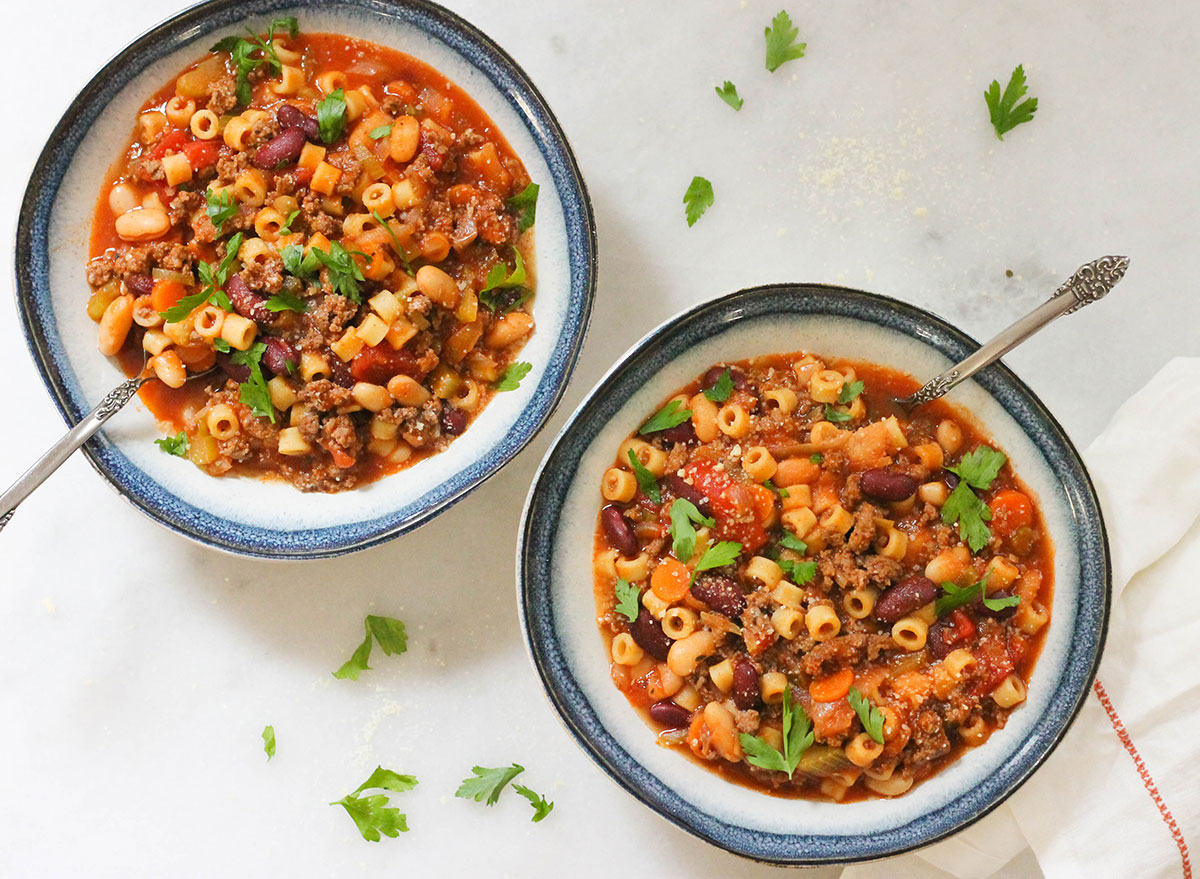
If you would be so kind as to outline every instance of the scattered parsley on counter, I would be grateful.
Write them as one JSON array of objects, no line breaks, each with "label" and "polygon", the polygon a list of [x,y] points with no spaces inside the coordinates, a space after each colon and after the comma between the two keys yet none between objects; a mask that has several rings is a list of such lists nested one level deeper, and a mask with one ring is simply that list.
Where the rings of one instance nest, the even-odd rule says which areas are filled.
[{"label": "scattered parsley on counter", "polygon": [[517,224],[518,232],[523,232],[535,224],[536,214],[536,206],[539,190],[538,184],[530,182],[521,192],[507,200],[508,207],[517,214]]},{"label": "scattered parsley on counter", "polygon": [[716,526],[715,519],[703,515],[692,502],[684,498],[677,498],[672,503],[669,512],[671,522],[668,531],[672,538],[673,551],[677,559],[686,563],[690,560],[695,551],[697,535],[693,524],[704,525],[711,528]]},{"label": "scattered parsley on counter", "polygon": [[701,176],[695,176],[687,188],[683,200],[686,206],[686,218],[689,227],[693,226],[698,219],[704,214],[706,210],[714,204],[714,194],[711,182]]},{"label": "scattered parsley on counter", "polygon": [[524,767],[514,763],[510,767],[487,768],[479,766],[472,767],[473,777],[466,778],[455,793],[455,797],[484,802],[489,806],[496,803],[504,788],[518,775],[524,771]]},{"label": "scattered parsley on counter", "polygon": [[630,449],[628,455],[635,477],[642,492],[655,503],[661,503],[661,492],[655,476],[638,460],[634,450]]},{"label": "scattered parsley on counter", "polygon": [[372,639],[377,642],[386,655],[401,654],[407,651],[407,638],[404,623],[397,619],[381,616],[369,615],[364,618],[365,637],[362,643],[357,647],[349,660],[333,673],[335,678],[357,680],[360,672],[371,669],[368,663],[372,648]]},{"label": "scattered parsley on counter", "polygon": [[730,368],[726,368],[712,387],[704,390],[704,395],[709,401],[721,403],[726,402],[729,398],[734,387]]},{"label": "scattered parsley on counter", "polygon": [[541,796],[529,788],[522,785],[514,785],[513,788],[515,792],[528,800],[535,810],[535,814],[531,819],[533,823],[537,823],[544,819],[554,808],[554,802],[548,802]]},{"label": "scattered parsley on counter", "polygon": [[683,407],[682,403],[678,400],[671,400],[639,428],[639,433],[644,435],[676,427],[691,418],[692,411]]},{"label": "scattered parsley on counter", "polygon": [[802,705],[791,703],[790,685],[784,688],[782,710],[782,728],[783,752],[777,750],[761,738],[744,733],[740,734],[739,739],[748,762],[761,768],[786,773],[791,778],[803,754],[814,742],[811,722]]},{"label": "scattered parsley on counter", "polygon": [[273,725],[266,725],[263,730],[261,735],[264,745],[264,750],[268,757],[268,762],[275,756],[276,750],[276,737]]},{"label": "scattered parsley on counter", "polygon": [[766,28],[764,32],[766,44],[766,70],[773,72],[786,62],[804,57],[807,43],[795,43],[799,33],[798,28],[794,27],[787,11],[781,10],[773,19],[770,27]]},{"label": "scattered parsley on counter", "polygon": [[172,437],[166,437],[154,440],[154,443],[159,446],[163,452],[174,456],[185,457],[188,450],[189,441],[186,433],[182,431]]},{"label": "scattered parsley on counter", "polygon": [[883,729],[885,718],[881,710],[877,708],[864,696],[853,685],[848,692],[848,702],[855,711],[863,725],[865,731],[879,744],[884,744]]},{"label": "scattered parsley on counter", "polygon": [[528,362],[514,362],[508,366],[499,380],[493,385],[494,389],[501,392],[515,390],[520,386],[521,380],[532,370],[532,364]]},{"label": "scattered parsley on counter", "polygon": [[985,100],[989,110],[990,118],[998,139],[1003,140],[1003,135],[1017,126],[1031,121],[1038,106],[1038,98],[1028,98],[1019,104],[1016,102],[1028,92],[1023,65],[1018,65],[1014,70],[1002,95],[999,82],[995,79],[985,92]]},{"label": "scattered parsley on counter", "polygon": [[615,610],[625,616],[632,623],[638,617],[640,610],[640,592],[637,587],[622,578],[618,578],[616,583],[615,594],[617,600]]},{"label": "scattered parsley on counter", "polygon": [[728,80],[724,82],[723,86],[715,87],[716,94],[728,105],[736,111],[740,111],[745,102],[739,97],[736,86]]},{"label": "scattered parsley on counter", "polygon": [[327,145],[335,142],[343,135],[346,125],[346,107],[345,94],[343,88],[338,88],[323,99],[317,106],[317,117],[320,136]]},{"label": "scattered parsley on counter", "polygon": [[415,776],[400,774],[378,766],[371,776],[351,794],[338,801],[331,802],[330,805],[341,805],[354,821],[362,837],[368,841],[380,842],[381,834],[393,839],[401,832],[407,832],[406,816],[394,807],[390,807],[387,794],[377,794],[364,797],[357,796],[361,791],[374,789],[396,792],[410,791],[418,782]]}]

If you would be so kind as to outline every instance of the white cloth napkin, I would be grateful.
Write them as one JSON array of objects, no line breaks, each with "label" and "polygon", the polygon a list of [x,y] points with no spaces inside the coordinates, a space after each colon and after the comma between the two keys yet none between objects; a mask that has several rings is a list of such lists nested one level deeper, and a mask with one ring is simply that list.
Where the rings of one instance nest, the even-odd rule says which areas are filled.
[{"label": "white cloth napkin", "polygon": [[1043,767],[997,811],[956,836],[911,855],[845,869],[841,879],[945,879],[982,879],[996,874],[1028,845],[1047,879],[1114,877],[1146,879],[1193,879],[1192,859],[1188,846],[1200,840],[1200,570],[1200,358],[1176,358],[1118,410],[1106,430],[1084,453],[1104,511],[1113,559],[1113,611],[1097,684],[1066,737]]}]

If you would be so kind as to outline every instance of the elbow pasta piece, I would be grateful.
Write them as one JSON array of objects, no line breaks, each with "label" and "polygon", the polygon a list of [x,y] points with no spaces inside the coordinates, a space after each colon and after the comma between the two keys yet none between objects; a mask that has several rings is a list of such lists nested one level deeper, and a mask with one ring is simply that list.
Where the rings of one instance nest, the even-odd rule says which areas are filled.
[{"label": "elbow pasta piece", "polygon": [[1026,700],[1027,690],[1025,682],[1015,674],[1009,674],[991,694],[992,698],[1000,708],[1011,708]]},{"label": "elbow pasta piece", "polygon": [[958,730],[959,736],[965,744],[971,747],[977,746],[986,741],[990,734],[989,728],[981,715],[975,714],[970,717],[967,722],[959,726]]},{"label": "elbow pasta piece", "polygon": [[693,396],[688,402],[687,407],[692,413],[691,419],[698,439],[702,442],[711,442],[716,439],[720,432],[717,422],[718,410],[717,404],[708,399],[702,392]]},{"label": "elbow pasta piece", "polygon": [[717,425],[720,431],[731,438],[738,439],[747,435],[751,429],[751,423],[750,416],[743,407],[735,403],[723,405],[719,410],[717,416]]},{"label": "elbow pasta piece", "polygon": [[328,95],[339,89],[345,90],[348,82],[346,74],[340,71],[328,71],[322,73],[316,77],[316,83],[317,87],[324,95]]},{"label": "elbow pasta piece", "polygon": [[805,626],[806,619],[804,613],[798,609],[789,607],[781,607],[774,612],[771,617],[772,627],[779,636],[787,640],[793,640],[801,634]]},{"label": "elbow pasta piece", "polygon": [[774,705],[782,702],[784,690],[790,685],[785,674],[773,670],[762,675],[760,681],[760,690],[763,702],[768,705]]},{"label": "elbow pasta piece", "polygon": [[685,678],[692,674],[701,657],[711,655],[716,645],[714,635],[709,630],[698,630],[684,638],[674,642],[669,649],[667,663],[670,670],[681,677]]},{"label": "elbow pasta piece", "polygon": [[209,434],[219,441],[231,439],[241,431],[241,425],[232,407],[227,404],[219,404],[210,408],[206,417],[205,421]]},{"label": "elbow pasta piece", "polygon": [[914,616],[907,616],[894,623],[891,632],[893,640],[901,647],[910,653],[922,650],[926,644],[928,632],[928,625],[922,620]]},{"label": "elbow pasta piece", "polygon": [[863,732],[855,736],[845,747],[845,753],[848,759],[856,766],[864,768],[875,762],[883,754],[883,746],[877,742],[867,733]]},{"label": "elbow pasta piece", "polygon": [[733,685],[733,669],[731,659],[726,659],[709,667],[708,671],[710,678],[715,686],[723,693],[729,693]]},{"label": "elbow pasta piece", "polygon": [[221,325],[220,335],[231,347],[240,350],[248,350],[257,335],[258,328],[255,322],[235,313],[227,313]]},{"label": "elbow pasta piece", "polygon": [[698,621],[698,616],[696,612],[690,609],[681,607],[672,607],[665,611],[662,620],[662,628],[665,634],[673,640],[679,640],[687,637],[695,631]]},{"label": "elbow pasta piece", "polygon": [[618,464],[629,464],[629,452],[632,451],[637,460],[656,478],[662,477],[666,469],[667,457],[665,452],[650,444],[638,439],[628,439],[621,444],[618,449]]},{"label": "elbow pasta piece", "polygon": [[763,392],[762,399],[766,409],[776,409],[783,415],[790,415],[798,408],[798,398],[795,392],[787,388],[774,388]]},{"label": "elbow pasta piece", "polygon": [[816,402],[828,404],[836,403],[844,385],[844,375],[834,370],[819,370],[810,374],[808,381],[809,396]]},{"label": "elbow pasta piece", "polygon": [[297,427],[287,427],[280,431],[278,441],[278,452],[282,455],[294,457],[308,454],[312,451],[312,447],[303,437]]},{"label": "elbow pasta piece", "polygon": [[638,665],[644,657],[644,653],[641,647],[637,644],[629,633],[620,633],[613,638],[611,645],[611,654],[613,661],[620,665],[630,667]]},{"label": "elbow pasta piece", "polygon": [[777,468],[777,463],[771,453],[764,446],[755,446],[748,449],[742,457],[742,466],[747,475],[755,482],[762,483],[770,479],[775,475]]},{"label": "elbow pasta piece", "polygon": [[1035,602],[1023,602],[1018,607],[1014,618],[1019,629],[1027,635],[1032,635],[1039,631],[1049,621],[1049,611],[1043,606]]},{"label": "elbow pasta piece", "polygon": [[650,559],[648,553],[642,552],[633,559],[619,558],[616,563],[617,573],[621,578],[631,582],[637,582],[644,581],[649,575],[649,565]]},{"label": "elbow pasta piece", "polygon": [[167,119],[173,126],[182,127],[189,124],[196,110],[196,104],[194,100],[177,94],[167,101],[164,108]]},{"label": "elbow pasta piece", "polygon": [[279,81],[271,85],[272,92],[281,96],[288,96],[297,94],[304,85],[304,74],[301,68],[285,63],[282,67],[280,74]]},{"label": "elbow pasta piece", "polygon": [[768,558],[761,556],[751,558],[745,569],[745,576],[750,579],[758,581],[769,590],[774,588],[782,581],[783,571],[779,564]]},{"label": "elbow pasta piece", "polygon": [[[253,206],[259,206],[265,203],[267,191],[266,179],[261,171],[256,168],[249,168],[242,171],[235,179],[231,189],[233,195],[240,202]],[[256,239],[247,239],[246,244]]]},{"label": "elbow pasta piece", "polygon": [[843,608],[852,619],[865,619],[870,616],[874,608],[878,592],[874,587],[866,587],[848,592],[843,597]]},{"label": "elbow pasta piece", "polygon": [[841,629],[840,620],[833,608],[827,605],[817,605],[810,608],[805,616],[805,623],[810,634],[817,642],[824,642],[838,635]]},{"label": "elbow pasta piece", "polygon": [[892,797],[905,793],[911,788],[914,780],[910,777],[897,776],[893,774],[888,780],[880,780],[868,777],[865,783],[869,789],[883,796]]},{"label": "elbow pasta piece", "polygon": [[638,489],[636,478],[629,472],[616,468],[609,468],[604,475],[601,488],[602,496],[608,501],[625,503],[633,499]]}]

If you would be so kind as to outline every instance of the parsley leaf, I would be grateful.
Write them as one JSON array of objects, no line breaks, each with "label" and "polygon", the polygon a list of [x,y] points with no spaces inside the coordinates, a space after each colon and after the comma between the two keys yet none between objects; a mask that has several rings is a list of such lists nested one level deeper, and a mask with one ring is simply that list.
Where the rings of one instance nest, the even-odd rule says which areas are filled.
[{"label": "parsley leaf", "polygon": [[288,310],[299,313],[305,313],[307,310],[307,304],[299,297],[285,290],[281,290],[280,292],[273,295],[265,302],[265,307],[272,312],[277,312]]},{"label": "parsley leaf", "polygon": [[713,402],[724,402],[728,400],[732,392],[734,385],[732,379],[730,368],[726,368],[712,387],[704,390],[704,396],[709,400]]},{"label": "parsley leaf", "polygon": [[338,140],[343,134],[346,126],[346,105],[344,89],[338,88],[323,99],[317,106],[317,116],[320,136],[326,144],[331,144]]},{"label": "parsley leaf", "polygon": [[301,209],[295,209],[288,214],[284,224],[279,231],[279,235],[283,236],[292,234],[291,225],[301,213]]},{"label": "parsley leaf", "polygon": [[781,498],[787,498],[791,496],[787,489],[776,486],[771,479],[768,479],[763,482],[763,486],[779,494]]},{"label": "parsley leaf", "polygon": [[739,739],[748,762],[753,765],[773,771],[786,772],[791,779],[802,755],[814,742],[811,721],[801,704],[791,704],[790,685],[784,688],[782,708],[782,726],[783,752],[779,751],[762,739],[745,733],[740,734]]},{"label": "parsley leaf", "polygon": [[684,498],[678,498],[673,501],[669,512],[671,523],[668,530],[672,538],[672,548],[677,559],[687,563],[695,552],[697,535],[692,523],[705,525],[711,528],[716,526],[715,519],[703,515],[692,502]]},{"label": "parsley leaf", "polygon": [[268,757],[268,762],[272,759],[276,752],[276,738],[274,729],[272,725],[266,725],[263,730],[261,735],[264,745],[264,750]]},{"label": "parsley leaf", "polygon": [[258,417],[266,417],[275,423],[275,412],[265,378],[261,369],[261,359],[266,350],[266,343],[256,342],[244,351],[234,351],[231,356],[231,363],[247,367],[250,371],[250,378],[239,385],[239,401],[251,408],[252,414]]},{"label": "parsley leaf", "polygon": [[661,503],[661,492],[655,476],[638,460],[634,450],[630,449],[628,455],[636,479],[641,490],[655,503]]},{"label": "parsley leaf", "polygon": [[860,395],[865,386],[863,381],[859,380],[844,385],[838,396],[837,402],[840,404],[849,404]]},{"label": "parsley leaf", "polygon": [[414,775],[400,774],[377,765],[377,767],[363,784],[358,787],[352,794],[356,795],[364,790],[373,789],[378,789],[396,792],[405,792],[413,789],[419,783]]},{"label": "parsley leaf", "polygon": [[227,36],[211,47],[210,51],[215,53],[224,52],[230,53],[232,62],[236,70],[236,97],[239,105],[245,105],[250,103],[252,95],[251,85],[249,79],[250,73],[265,63],[272,72],[279,73],[282,69],[282,64],[275,50],[273,42],[276,31],[283,30],[294,38],[298,33],[298,23],[294,17],[283,17],[272,20],[265,42],[248,28],[249,40],[236,36]]},{"label": "parsley leaf", "polygon": [[514,763],[510,767],[488,768],[477,766],[472,767],[473,777],[466,778],[455,793],[457,798],[473,799],[477,802],[485,802],[489,806],[494,805],[504,789],[512,779],[524,771],[524,767]]},{"label": "parsley leaf", "polygon": [[508,207],[517,214],[517,226],[518,232],[523,232],[534,225],[536,217],[536,206],[539,190],[538,184],[530,182],[521,192],[507,200]]},{"label": "parsley leaf", "polygon": [[696,576],[703,571],[726,566],[736,561],[743,548],[741,543],[733,541],[721,541],[708,547],[701,557],[692,573],[691,580],[694,584]]},{"label": "parsley leaf", "polygon": [[526,280],[526,272],[520,251],[513,247],[515,266],[511,274],[508,273],[507,265],[502,260],[492,265],[487,274],[481,293],[500,288],[513,288],[522,286]]},{"label": "parsley leaf", "polygon": [[686,217],[689,228],[696,222],[714,202],[714,194],[711,182],[701,176],[694,176],[685,193],[683,200],[686,206]]},{"label": "parsley leaf", "polygon": [[1002,96],[998,80],[994,80],[985,92],[985,101],[989,109],[990,119],[998,139],[1003,140],[1003,135],[1019,125],[1031,121],[1038,106],[1038,98],[1029,98],[1017,104],[1018,100],[1026,94],[1027,90],[1026,80],[1022,65],[1018,65],[1014,70]]},{"label": "parsley leaf", "polygon": [[189,442],[187,434],[182,431],[172,437],[166,437],[154,440],[154,443],[159,446],[162,451],[168,454],[181,457],[185,457],[188,449]]},{"label": "parsley leaf", "polygon": [[692,415],[692,411],[683,407],[682,401],[672,400],[640,427],[638,432],[643,435],[660,431],[675,427],[690,419]]},{"label": "parsley leaf", "polygon": [[288,244],[281,249],[280,254],[285,270],[291,274],[303,280],[311,280],[320,266],[320,262],[311,249],[306,255],[303,245],[297,244]]},{"label": "parsley leaf", "polygon": [[206,207],[206,212],[212,223],[220,234],[223,224],[237,214],[239,207],[239,202],[235,201],[229,192],[225,190],[217,192],[209,189],[205,191]]},{"label": "parsley leaf", "polygon": [[[938,598],[935,604],[935,613],[940,617],[956,609],[972,602],[984,592],[988,574],[985,573],[984,577],[975,583],[960,587],[951,582],[945,582],[941,584],[944,594]],[[996,602],[1002,607],[1010,606],[1003,603],[1004,599],[997,599]]]},{"label": "parsley leaf", "polygon": [[848,699],[849,703],[859,717],[865,731],[879,744],[884,744],[883,729],[885,717],[880,709],[877,708],[853,686],[849,690]]},{"label": "parsley leaf", "polygon": [[815,453],[811,455],[809,459],[811,462],[819,465],[823,463],[824,457],[822,453]]},{"label": "parsley leaf", "polygon": [[214,341],[214,348],[221,353],[230,353],[232,349],[229,343],[224,339],[218,337]]},{"label": "parsley leaf", "polygon": [[827,404],[825,407],[825,416],[826,420],[832,423],[841,423],[849,421],[853,418],[849,412],[837,409]]},{"label": "parsley leaf", "polygon": [[514,784],[513,788],[515,792],[529,800],[535,811],[532,822],[537,823],[544,819],[554,808],[554,802],[549,802],[526,786]]},{"label": "parsley leaf", "polygon": [[779,542],[780,546],[798,553],[802,555],[806,553],[808,548],[806,542],[790,533],[785,533]]},{"label": "parsley leaf", "polygon": [[406,270],[410,275],[414,274],[410,261],[406,252],[394,231],[386,219],[376,210],[372,210],[372,215],[374,218],[389,235],[395,251],[402,262]]},{"label": "parsley leaf", "polygon": [[773,72],[786,62],[803,57],[806,49],[806,43],[794,43],[799,34],[798,28],[794,27],[787,11],[781,10],[773,19],[770,27],[766,28],[764,32],[766,44],[766,70]]},{"label": "parsley leaf", "polygon": [[498,391],[509,391],[517,389],[520,385],[521,381],[532,370],[532,364],[527,362],[514,362],[508,366],[499,380],[493,384],[493,388]]},{"label": "parsley leaf", "polygon": [[1007,460],[1005,454],[986,446],[981,445],[968,454],[964,455],[957,466],[946,468],[977,489],[987,490]]},{"label": "parsley leaf", "polygon": [[349,659],[334,673],[334,678],[357,680],[360,672],[371,669],[368,664],[372,647],[372,638],[377,642],[386,655],[401,654],[407,651],[407,638],[404,623],[397,619],[381,616],[369,615],[364,618],[365,637]]},{"label": "parsley leaf", "polygon": [[739,96],[735,85],[729,81],[725,81],[723,85],[715,88],[716,94],[728,105],[736,111],[740,110],[745,102]]},{"label": "parsley leaf", "polygon": [[173,306],[161,313],[165,322],[174,323],[184,320],[196,308],[207,302],[229,311],[233,308],[227,296],[222,290],[242,243],[243,236],[239,231],[226,242],[226,254],[214,268],[212,264],[202,262],[196,267],[202,283],[201,291],[182,298]]},{"label": "parsley leaf", "polygon": [[970,488],[966,480],[961,480],[942,507],[941,515],[942,521],[946,524],[958,523],[960,536],[968,545],[972,552],[977,552],[985,546],[991,538],[991,532],[985,523],[991,520],[992,516],[990,509]]},{"label": "parsley leaf", "polygon": [[389,135],[392,130],[392,125],[381,125],[373,129],[368,133],[368,137],[375,140],[378,140]]},{"label": "parsley leaf", "polygon": [[622,578],[618,578],[616,584],[614,592],[617,601],[614,609],[632,622],[637,618],[640,612],[640,590]]},{"label": "parsley leaf", "polygon": [[393,839],[401,832],[407,832],[406,815],[400,813],[398,808],[388,806],[389,800],[383,793],[366,797],[348,795],[341,800],[330,803],[330,805],[341,805],[354,821],[364,840],[378,842],[381,834]]},{"label": "parsley leaf", "polygon": [[354,254],[362,255],[369,260],[372,258],[359,251],[347,251],[340,242],[332,241],[327,252],[313,246],[301,264],[301,269],[306,266],[311,256],[328,270],[330,283],[336,292],[356,303],[361,302],[361,292],[358,283],[366,280],[353,258]]},{"label": "parsley leaf", "polygon": [[790,581],[798,586],[803,586],[812,580],[817,571],[817,562],[813,560],[807,560],[795,561],[783,558],[776,560]]}]

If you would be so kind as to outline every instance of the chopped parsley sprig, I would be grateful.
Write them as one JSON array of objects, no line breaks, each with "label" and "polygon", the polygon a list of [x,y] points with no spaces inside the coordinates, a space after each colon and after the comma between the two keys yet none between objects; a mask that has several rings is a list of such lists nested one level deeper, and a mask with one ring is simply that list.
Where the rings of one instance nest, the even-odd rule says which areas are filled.
[{"label": "chopped parsley sprig", "polygon": [[618,577],[614,592],[616,598],[615,611],[625,616],[628,621],[633,622],[638,616],[640,612],[640,590],[624,579]]},{"label": "chopped parsley sprig", "polygon": [[988,609],[995,612],[1019,605],[1020,597],[1015,595],[997,598],[986,597],[986,583],[990,572],[986,572],[980,581],[961,587],[951,582],[942,582],[943,595],[938,598],[935,605],[935,612],[940,617],[956,609],[973,602],[978,598],[982,598],[982,603]]},{"label": "chopped parsley sprig", "polygon": [[364,840],[378,842],[382,835],[394,838],[401,832],[407,832],[406,815],[400,813],[399,808],[390,807],[388,794],[382,793],[361,797],[357,795],[366,790],[378,790],[396,792],[409,791],[419,783],[415,776],[400,774],[379,766],[368,779],[352,793],[329,804],[342,806],[355,823]]},{"label": "chopped parsley sprig", "polygon": [[712,528],[716,525],[715,519],[703,515],[692,502],[684,498],[676,498],[672,503],[669,512],[671,522],[668,531],[672,538],[673,551],[677,559],[684,562],[690,560],[695,551],[697,535],[694,525],[703,525]]},{"label": "chopped parsley sprig", "polygon": [[739,112],[744,104],[744,100],[739,96],[735,84],[730,81],[726,80],[722,86],[715,87],[716,93],[720,99],[733,109]]},{"label": "chopped parsley sprig", "polygon": [[403,654],[407,649],[407,635],[404,623],[397,619],[383,616],[367,615],[364,620],[365,638],[352,655],[334,674],[335,678],[357,680],[360,672],[371,669],[368,663],[372,648],[372,641],[377,642],[386,655]]},{"label": "chopped parsley sprig", "polygon": [[327,144],[331,144],[339,140],[345,131],[347,120],[345,94],[343,88],[338,88],[325,97],[317,106],[317,117],[319,132],[322,140]]},{"label": "chopped parsley sprig", "polygon": [[250,407],[254,416],[268,418],[273,424],[275,420],[275,410],[271,401],[269,389],[261,368],[261,360],[266,350],[266,343],[256,342],[245,350],[233,351],[230,356],[230,362],[235,365],[246,366],[250,372],[249,378],[239,384],[239,401]]},{"label": "chopped parsley sprig", "polygon": [[731,373],[731,369],[727,367],[721,374],[713,386],[704,390],[703,393],[706,398],[712,402],[723,403],[727,401],[731,395],[734,387]]},{"label": "chopped parsley sprig", "polygon": [[1003,140],[1003,135],[1017,126],[1031,121],[1038,106],[1038,99],[1034,97],[1017,103],[1028,91],[1023,65],[1018,65],[1014,70],[1002,95],[998,80],[994,80],[985,92],[985,101],[989,110],[990,120],[998,139]]},{"label": "chopped parsley sprig", "polygon": [[632,469],[641,491],[655,503],[661,503],[661,491],[655,476],[638,459],[633,449],[628,449],[628,455]]},{"label": "chopped parsley sprig", "polygon": [[741,543],[734,541],[721,541],[707,547],[692,572],[689,584],[694,583],[698,574],[703,571],[723,567],[734,563],[742,551],[743,547]]},{"label": "chopped parsley sprig", "polygon": [[515,390],[519,387],[522,380],[532,369],[532,363],[522,361],[513,363],[508,366],[501,378],[493,384],[494,390],[502,392]]},{"label": "chopped parsley sprig", "polygon": [[941,516],[945,524],[958,524],[960,536],[968,545],[972,552],[977,552],[990,542],[991,533],[986,523],[992,519],[991,511],[972,489],[988,490],[1007,459],[1003,453],[985,446],[980,446],[962,458],[958,466],[945,468],[959,476],[960,480],[942,507]]},{"label": "chopped parsley sprig", "polygon": [[644,435],[672,428],[681,424],[690,419],[693,413],[690,409],[684,408],[681,400],[671,400],[640,427],[638,432]]},{"label": "chopped parsley sprig", "polygon": [[536,216],[536,207],[539,190],[538,184],[531,182],[520,192],[507,200],[508,207],[516,213],[518,232],[524,232],[535,224]]},{"label": "chopped parsley sprig", "polygon": [[807,43],[795,43],[799,33],[798,28],[794,27],[789,15],[785,10],[781,10],[773,19],[770,26],[764,30],[766,45],[766,70],[773,72],[786,62],[804,57]]},{"label": "chopped parsley sprig", "polygon": [[176,303],[161,314],[166,323],[176,323],[182,321],[196,309],[207,302],[227,311],[232,311],[232,305],[222,289],[227,279],[242,243],[243,234],[239,232],[230,238],[226,245],[226,254],[216,266],[206,262],[200,262],[197,269],[202,285],[198,292],[181,298]]},{"label": "chopped parsley sprig", "polygon": [[275,756],[276,750],[276,735],[273,725],[266,725],[263,730],[261,736],[263,741],[264,751],[268,757],[268,762]]},{"label": "chopped parsley sprig", "polygon": [[857,688],[851,686],[848,695],[849,703],[859,717],[865,731],[879,744],[884,744],[883,729],[885,718],[883,712],[872,704]]},{"label": "chopped parsley sprig", "polygon": [[700,176],[694,176],[685,193],[683,201],[686,206],[686,218],[689,227],[693,226],[709,207],[713,206],[715,198],[713,187],[710,181]]},{"label": "chopped parsley sprig", "polygon": [[174,456],[185,457],[187,453],[189,444],[188,436],[185,432],[181,431],[176,435],[157,439],[153,441],[163,452]]},{"label": "chopped parsley sprig", "polygon": [[212,53],[229,52],[236,72],[236,97],[239,105],[249,105],[252,96],[249,76],[255,70],[265,64],[271,72],[277,74],[282,71],[282,65],[274,46],[275,33],[283,31],[293,38],[298,34],[297,18],[288,16],[272,20],[265,41],[247,27],[249,39],[232,35],[224,38],[210,48]]},{"label": "chopped parsley sprig", "polygon": [[462,782],[454,795],[459,798],[470,799],[491,806],[495,804],[506,786],[518,775],[524,771],[524,766],[514,763],[507,767],[490,768],[479,766],[472,767],[473,775]]},{"label": "chopped parsley sprig", "polygon": [[774,771],[785,772],[791,780],[803,754],[814,743],[814,737],[811,721],[802,705],[791,703],[790,685],[784,688],[782,707],[782,729],[783,751],[777,750],[761,738],[743,732],[739,737],[747,762],[755,766]]}]

